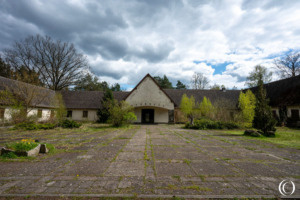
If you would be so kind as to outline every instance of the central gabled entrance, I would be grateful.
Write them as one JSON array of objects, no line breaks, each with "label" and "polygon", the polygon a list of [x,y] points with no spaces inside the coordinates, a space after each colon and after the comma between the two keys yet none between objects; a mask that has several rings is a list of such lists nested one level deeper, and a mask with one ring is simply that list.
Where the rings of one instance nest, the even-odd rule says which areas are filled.
[{"label": "central gabled entrance", "polygon": [[151,124],[149,123],[154,123],[154,109],[142,109],[142,123]]}]

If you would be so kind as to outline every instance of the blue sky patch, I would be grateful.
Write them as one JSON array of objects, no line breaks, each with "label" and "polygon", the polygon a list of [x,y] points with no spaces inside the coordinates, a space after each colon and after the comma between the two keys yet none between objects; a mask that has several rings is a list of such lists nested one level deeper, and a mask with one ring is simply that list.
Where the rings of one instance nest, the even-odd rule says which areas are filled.
[{"label": "blue sky patch", "polygon": [[199,61],[196,60],[192,62],[196,64],[203,63],[204,63],[210,66],[212,66],[213,69],[215,69],[214,74],[214,75],[217,74],[222,74],[222,71],[223,73],[226,69],[226,66],[234,63],[232,62],[227,62],[215,64],[209,62],[203,61]]}]

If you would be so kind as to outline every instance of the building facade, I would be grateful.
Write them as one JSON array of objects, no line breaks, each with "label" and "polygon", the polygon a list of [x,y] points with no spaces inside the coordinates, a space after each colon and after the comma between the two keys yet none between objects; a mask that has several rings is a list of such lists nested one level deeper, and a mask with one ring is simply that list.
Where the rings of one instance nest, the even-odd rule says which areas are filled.
[{"label": "building facade", "polygon": [[[210,90],[170,89],[162,89],[153,78],[151,75],[147,74],[136,86],[132,91],[128,92],[119,91],[113,93],[114,98],[119,101],[124,100],[134,107],[134,111],[137,118],[136,123],[177,123],[186,121],[179,109],[182,96],[185,94],[189,96],[194,96],[196,103],[200,103],[204,97],[209,98],[211,102],[215,105],[226,109],[230,115],[238,111],[238,100],[241,90]],[[296,126],[299,122],[300,102],[300,76],[273,82],[265,85],[274,116],[279,119],[284,112],[287,119]],[[102,107],[101,103],[104,93],[103,91],[60,91],[65,105],[67,109],[67,117],[79,121],[97,121],[97,110]],[[47,120],[54,115],[55,105],[53,101],[56,92],[45,88],[37,87],[39,91],[43,91],[43,94],[47,94],[45,99],[41,102],[33,107],[28,115],[34,115],[38,116],[39,120],[43,121]],[[9,121],[12,110],[9,105],[0,102],[0,120],[5,121]],[[15,85],[18,81],[0,77],[0,90],[6,90],[11,86]],[[255,92],[256,88],[250,88]]]}]

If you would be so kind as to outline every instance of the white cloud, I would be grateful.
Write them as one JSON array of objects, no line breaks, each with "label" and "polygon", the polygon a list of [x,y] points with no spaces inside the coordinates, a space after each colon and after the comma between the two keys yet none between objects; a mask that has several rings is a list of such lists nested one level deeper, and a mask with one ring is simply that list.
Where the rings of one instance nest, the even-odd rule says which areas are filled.
[{"label": "white cloud", "polygon": [[[6,47],[15,39],[24,38],[25,34],[44,33],[56,38],[72,42],[88,56],[92,70],[99,75],[100,79],[115,83],[134,85],[148,73],[155,75],[166,75],[175,83],[178,79],[188,84],[193,73],[198,72],[204,73],[212,83],[223,84],[230,88],[234,86],[244,87],[245,78],[256,64],[261,64],[273,71],[271,55],[279,55],[290,49],[299,49],[300,33],[300,1],[251,0],[205,1],[180,0],[176,1],[138,1],[134,0],[126,1],[120,0],[101,3],[97,1],[68,1],[62,2],[58,0],[49,2],[33,0],[29,2],[24,0],[17,3],[10,1],[0,1],[1,24],[0,39],[1,46]],[[222,73],[216,74],[216,67],[214,66],[225,62],[229,63]],[[199,64],[192,63],[196,60],[204,62]]]}]

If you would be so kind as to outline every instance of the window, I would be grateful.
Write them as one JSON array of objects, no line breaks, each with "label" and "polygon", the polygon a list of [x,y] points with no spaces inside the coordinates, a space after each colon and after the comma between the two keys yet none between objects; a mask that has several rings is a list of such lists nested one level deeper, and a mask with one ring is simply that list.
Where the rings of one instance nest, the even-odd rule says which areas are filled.
[{"label": "window", "polygon": [[54,118],[55,112],[54,114],[54,110],[51,110],[50,114],[50,118]]},{"label": "window", "polygon": [[88,111],[83,111],[83,118],[88,118]]},{"label": "window", "polygon": [[37,117],[40,118],[42,118],[42,109],[38,109]]},{"label": "window", "polygon": [[272,110],[273,117],[276,118],[277,118],[277,115],[276,110]]},{"label": "window", "polygon": [[299,110],[295,109],[292,109],[291,112],[291,116],[292,120],[299,120]]},{"label": "window", "polygon": [[232,119],[233,121],[234,117],[234,112],[231,111],[229,114],[230,114],[230,119]]},{"label": "window", "polygon": [[1,108],[0,109],[0,119],[4,119],[5,109]]},{"label": "window", "polygon": [[72,118],[72,111],[67,111],[67,116],[68,118]]}]

